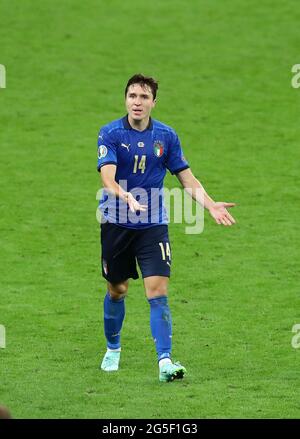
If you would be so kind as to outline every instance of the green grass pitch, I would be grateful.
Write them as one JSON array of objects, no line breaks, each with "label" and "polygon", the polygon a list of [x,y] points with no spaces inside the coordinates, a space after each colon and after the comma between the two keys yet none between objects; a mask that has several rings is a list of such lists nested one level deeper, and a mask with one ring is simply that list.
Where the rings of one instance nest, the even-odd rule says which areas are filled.
[{"label": "green grass pitch", "polygon": [[[0,63],[6,67],[6,89],[0,89],[0,236],[1,242],[0,323],[6,327],[6,349],[0,349],[0,403],[7,405],[15,418],[298,418],[300,414],[299,391],[299,369],[300,351],[291,346],[293,324],[300,323],[299,276],[299,140],[300,89],[291,88],[291,67],[299,62],[299,35],[300,9],[297,1],[257,0],[251,2],[158,0],[129,3],[120,0],[102,1],[32,1],[1,0],[0,29]],[[127,79],[138,71],[159,78],[158,104],[152,116],[174,127],[178,133],[193,171],[213,198],[220,201],[234,201],[239,205],[232,211],[238,222],[234,228],[219,227],[206,215],[204,232],[198,236],[184,234],[184,224],[170,224],[173,260],[169,297],[174,324],[173,357],[186,366],[188,374],[184,381],[165,384],[159,383],[155,351],[149,328],[149,311],[141,280],[131,282],[122,337],[123,347],[120,372],[110,375],[97,370],[105,346],[102,325],[102,302],[106,284],[100,276],[96,191],[100,188],[96,165],[96,143],[99,126],[124,115],[123,90]],[[167,187],[180,186],[170,174],[166,179]]]}]

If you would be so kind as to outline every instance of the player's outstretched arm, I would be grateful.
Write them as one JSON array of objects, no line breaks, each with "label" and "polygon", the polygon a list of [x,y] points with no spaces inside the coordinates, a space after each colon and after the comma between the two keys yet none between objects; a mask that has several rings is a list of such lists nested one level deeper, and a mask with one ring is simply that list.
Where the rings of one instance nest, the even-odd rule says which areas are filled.
[{"label": "player's outstretched arm", "polygon": [[235,203],[220,202],[216,202],[208,195],[203,187],[199,181],[195,177],[190,169],[186,169],[176,174],[178,179],[186,191],[191,197],[209,211],[210,214],[214,219],[217,224],[222,224],[226,226],[230,226],[235,224],[235,220],[232,215],[228,212],[226,208],[234,207]]},{"label": "player's outstretched arm", "polygon": [[122,187],[115,181],[116,165],[108,164],[101,167],[101,177],[104,188],[116,196],[120,198],[128,204],[130,209],[132,212],[141,211],[145,211],[148,207],[137,202],[131,193],[124,191]]}]

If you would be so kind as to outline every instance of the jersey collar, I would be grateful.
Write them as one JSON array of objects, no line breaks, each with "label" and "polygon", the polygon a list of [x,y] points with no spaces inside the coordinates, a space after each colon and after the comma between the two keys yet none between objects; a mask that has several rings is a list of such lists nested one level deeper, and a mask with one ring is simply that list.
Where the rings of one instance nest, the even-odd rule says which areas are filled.
[{"label": "jersey collar", "polygon": [[[133,130],[133,129],[129,123],[128,119],[128,115],[127,115],[122,119],[124,128],[128,130]],[[153,123],[151,118],[150,116],[148,125],[144,131],[148,130],[152,130],[153,128]]]}]

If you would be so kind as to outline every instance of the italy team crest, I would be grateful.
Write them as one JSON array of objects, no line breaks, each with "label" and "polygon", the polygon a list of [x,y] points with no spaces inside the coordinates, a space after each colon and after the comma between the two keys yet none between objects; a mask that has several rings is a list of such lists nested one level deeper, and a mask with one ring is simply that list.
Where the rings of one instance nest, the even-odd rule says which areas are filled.
[{"label": "italy team crest", "polygon": [[154,144],[154,152],[155,156],[159,158],[160,157],[163,155],[164,149],[163,142],[161,141],[155,141]]}]

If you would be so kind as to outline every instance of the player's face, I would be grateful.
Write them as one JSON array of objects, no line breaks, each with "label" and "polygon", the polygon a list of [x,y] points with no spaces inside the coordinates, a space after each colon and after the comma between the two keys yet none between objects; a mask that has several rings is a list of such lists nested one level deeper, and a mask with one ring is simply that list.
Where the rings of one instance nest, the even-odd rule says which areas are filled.
[{"label": "player's face", "polygon": [[143,88],[140,84],[132,84],[128,89],[125,101],[128,114],[130,119],[137,121],[141,121],[149,118],[152,109],[155,105],[156,101],[153,99],[153,95],[150,86],[149,88],[146,84]]}]

